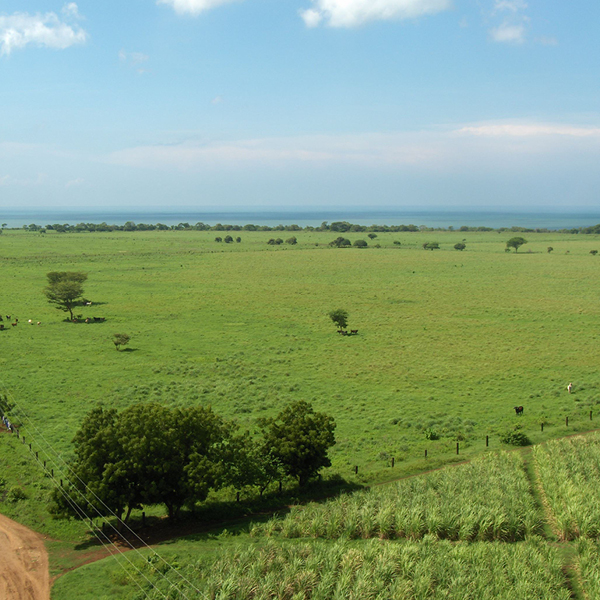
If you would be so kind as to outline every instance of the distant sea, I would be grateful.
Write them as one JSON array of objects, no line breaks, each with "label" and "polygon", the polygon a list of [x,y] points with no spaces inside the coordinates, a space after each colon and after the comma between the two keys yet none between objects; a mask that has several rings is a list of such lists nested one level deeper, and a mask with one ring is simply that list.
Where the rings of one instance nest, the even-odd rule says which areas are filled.
[{"label": "distant sea", "polygon": [[198,222],[214,225],[218,223],[236,225],[254,224],[270,226],[296,224],[300,226],[319,226],[323,222],[346,221],[363,225],[423,225],[430,227],[484,226],[493,228],[517,226],[531,228],[559,229],[591,226],[600,223],[600,212],[495,212],[473,211],[442,211],[438,210],[422,211],[365,211],[334,209],[326,211],[310,211],[198,212],[181,210],[176,212],[111,211],[99,212],[67,210],[57,211],[38,210],[22,211],[0,210],[0,222],[13,229],[34,223],[38,225],[56,224],[103,223],[121,225],[128,221],[138,223],[176,225],[180,223],[194,224]]}]

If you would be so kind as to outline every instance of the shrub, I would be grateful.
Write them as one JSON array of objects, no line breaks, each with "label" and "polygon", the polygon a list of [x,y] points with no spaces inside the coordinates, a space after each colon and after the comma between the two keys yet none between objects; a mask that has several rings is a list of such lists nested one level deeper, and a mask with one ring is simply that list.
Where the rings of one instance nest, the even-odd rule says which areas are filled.
[{"label": "shrub", "polygon": [[438,249],[440,248],[439,243],[435,242],[428,242],[426,243],[425,243],[421,246],[426,250],[432,250]]},{"label": "shrub", "polygon": [[505,444],[516,446],[524,446],[531,445],[531,441],[526,434],[522,431],[520,426],[516,425],[512,430],[509,430],[500,435],[500,441]]},{"label": "shrub", "polygon": [[228,235],[224,238],[224,242],[227,243],[232,243],[233,241],[233,237],[229,235]]},{"label": "shrub", "polygon": [[217,236],[216,238],[215,236],[215,242],[222,242],[222,238]]},{"label": "shrub", "polygon": [[377,235],[374,233],[369,233],[368,236],[372,241],[373,239],[377,238]]},{"label": "shrub", "polygon": [[368,246],[367,242],[364,240],[356,240],[353,245],[355,247],[363,248]]},{"label": "shrub", "polygon": [[399,245],[397,246],[401,245],[401,242],[396,240],[392,243],[395,245]]},{"label": "shrub", "polygon": [[241,241],[241,237],[236,237],[235,241],[237,242],[235,243],[240,243]]},{"label": "shrub", "polygon": [[550,253],[554,250],[553,247],[548,247],[547,250],[548,253]]},{"label": "shrub", "polygon": [[293,237],[288,238],[285,243],[288,244],[292,245],[296,245],[297,243],[297,239],[295,236],[291,236]]},{"label": "shrub", "polygon": [[454,249],[461,251],[465,249],[466,248],[466,244],[462,243],[457,243],[454,245]]},{"label": "shrub", "polygon": [[430,428],[426,429],[424,433],[427,440],[434,441],[439,439],[439,434],[433,429]]},{"label": "shrub", "polygon": [[351,241],[346,238],[344,238],[340,236],[331,242],[330,243],[329,245],[333,247],[339,247],[337,248],[351,246]]},{"label": "shrub", "polygon": [[27,496],[26,492],[19,486],[14,486],[10,488],[5,499],[9,502],[16,502],[22,500],[26,500]]},{"label": "shrub", "polygon": [[590,254],[594,255],[598,254],[598,250],[590,250]]}]

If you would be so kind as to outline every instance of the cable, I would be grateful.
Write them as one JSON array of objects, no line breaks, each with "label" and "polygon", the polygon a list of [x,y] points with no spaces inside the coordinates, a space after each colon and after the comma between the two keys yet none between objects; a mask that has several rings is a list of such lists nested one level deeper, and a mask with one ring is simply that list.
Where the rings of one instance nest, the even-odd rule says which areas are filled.
[{"label": "cable", "polygon": [[[113,516],[118,520],[122,522],[120,518],[104,503],[74,471],[46,439],[41,431],[36,427],[34,423],[21,406],[17,404],[12,394],[7,388],[4,382],[0,381],[0,385],[4,388],[6,394],[10,396],[16,412],[27,420],[29,424],[44,441],[48,447],[65,466],[84,486],[109,512]],[[107,519],[98,509],[73,483],[67,476],[63,476],[67,481],[80,495],[97,513],[99,518],[111,528],[119,538],[141,557],[146,559],[132,543],[116,528]],[[207,598],[209,597],[196,587],[183,575],[154,550],[125,523],[123,523],[128,530],[155,556],[184,581],[200,594]],[[65,495],[66,491],[57,482],[53,475],[49,473],[45,466],[42,466],[47,475],[52,479],[75,512],[83,514],[90,522],[92,519],[76,501],[68,494],[69,500]],[[170,588],[176,588],[183,595],[186,600],[190,600],[183,590],[177,587],[178,584],[172,581],[163,573],[157,570],[157,573],[169,584]],[[38,441],[37,444],[46,457],[62,472],[62,469],[47,452]],[[151,585],[155,586],[126,558],[132,565]],[[111,540],[111,543],[120,555],[125,556]],[[93,530],[91,530],[105,548],[106,546]],[[35,437],[28,432],[35,444]],[[73,507],[73,502],[77,508]],[[103,533],[105,537],[109,538]]]}]

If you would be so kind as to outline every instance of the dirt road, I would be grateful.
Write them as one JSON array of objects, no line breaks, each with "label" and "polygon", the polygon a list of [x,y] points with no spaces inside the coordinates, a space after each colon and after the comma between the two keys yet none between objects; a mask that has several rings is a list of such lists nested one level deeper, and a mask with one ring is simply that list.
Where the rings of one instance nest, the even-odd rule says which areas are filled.
[{"label": "dirt road", "polygon": [[50,584],[48,556],[41,536],[34,532],[0,514],[0,600],[50,600]]}]

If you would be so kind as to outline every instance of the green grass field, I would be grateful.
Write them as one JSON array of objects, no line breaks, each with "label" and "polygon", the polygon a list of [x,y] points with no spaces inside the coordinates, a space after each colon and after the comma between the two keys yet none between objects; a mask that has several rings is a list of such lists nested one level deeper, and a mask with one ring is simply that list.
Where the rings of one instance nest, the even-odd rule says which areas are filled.
[{"label": "green grass field", "polygon": [[[252,430],[257,418],[275,414],[291,399],[305,399],[337,420],[331,472],[358,483],[385,481],[484,453],[487,434],[491,450],[500,449],[499,435],[519,422],[534,443],[596,427],[600,388],[596,323],[600,310],[595,284],[600,258],[588,253],[600,247],[598,236],[563,234],[524,234],[529,243],[516,254],[503,252],[510,233],[425,232],[377,235],[378,249],[332,249],[327,244],[338,235],[331,232],[297,232],[298,246],[267,246],[272,232],[241,232],[241,244],[215,243],[215,232],[180,231],[65,234],[6,231],[0,237],[1,276],[0,314],[19,317],[19,325],[0,332],[0,391],[9,393],[31,420],[23,418],[22,432],[44,458],[46,450],[57,465],[71,456],[70,442],[84,414],[98,403],[122,409],[135,402],[152,400],[171,405],[209,404],[219,413]],[[25,445],[0,434],[0,452],[6,489],[21,486],[29,498],[10,503],[0,489],[0,511],[60,540],[85,540],[83,526],[49,520],[44,503],[52,483],[44,476]],[[79,311],[85,317],[106,317],[105,323],[65,323],[64,315],[49,305],[42,292],[47,271],[80,270],[89,273],[85,294],[94,304]],[[347,308],[356,337],[339,337],[326,312],[338,307]],[[120,332],[133,336],[127,351],[116,352],[110,338]],[[439,241],[441,250],[423,251],[423,242]],[[453,251],[453,244],[465,239],[466,251]],[[367,239],[364,233],[344,234],[352,240]],[[516,417],[513,406],[524,405],[524,416]],[[426,431],[437,433],[439,440],[427,440]],[[54,564],[59,572],[62,559],[57,551]],[[568,383],[573,381],[573,394],[565,392]]]}]

